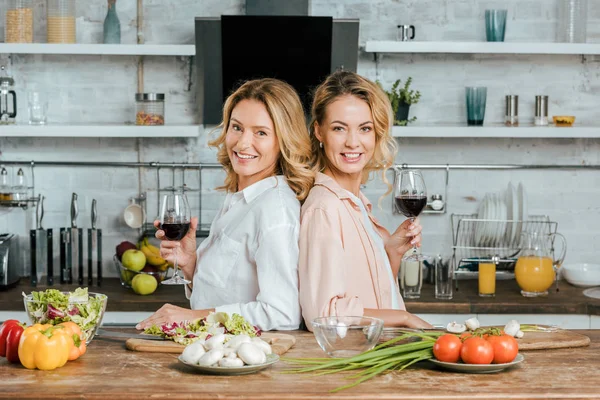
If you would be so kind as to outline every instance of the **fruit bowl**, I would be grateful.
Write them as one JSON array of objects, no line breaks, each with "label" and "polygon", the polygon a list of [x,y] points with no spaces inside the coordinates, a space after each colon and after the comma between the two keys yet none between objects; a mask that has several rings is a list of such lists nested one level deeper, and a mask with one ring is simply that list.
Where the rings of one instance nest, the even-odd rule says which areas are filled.
[{"label": "fruit bowl", "polygon": [[68,292],[60,292],[57,290],[47,290],[46,292],[54,291],[55,295],[50,300],[37,300],[32,294],[24,295],[24,302],[25,310],[32,324],[49,324],[56,325],[62,322],[71,321],[76,323],[81,328],[86,344],[90,343],[102,321],[106,309],[107,301],[107,296],[99,293],[89,293],[87,297],[87,301],[73,300],[69,298],[72,293]]},{"label": "fruit bowl", "polygon": [[[157,281],[159,283],[165,279],[167,270],[161,271],[155,267],[147,266],[141,271],[134,271],[124,267],[115,253],[113,257],[114,264],[116,269],[119,276],[121,285],[127,288],[132,288],[131,284],[134,277],[139,274],[145,274],[153,276]],[[154,270],[149,270],[152,268]]]},{"label": "fruit bowl", "polygon": [[575,120],[575,116],[553,116],[553,120],[554,124],[558,127],[568,127],[572,126]]}]

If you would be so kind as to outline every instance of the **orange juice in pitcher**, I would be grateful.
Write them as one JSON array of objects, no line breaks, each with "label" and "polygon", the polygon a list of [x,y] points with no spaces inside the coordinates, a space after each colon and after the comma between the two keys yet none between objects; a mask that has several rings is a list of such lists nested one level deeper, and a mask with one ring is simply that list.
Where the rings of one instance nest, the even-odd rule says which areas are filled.
[{"label": "orange juice in pitcher", "polygon": [[[521,294],[526,297],[531,297],[544,296],[548,294],[548,290],[553,284],[555,277],[554,265],[561,265],[566,252],[566,241],[563,236],[557,233],[547,235],[536,232],[522,234],[522,245],[525,244],[522,248],[522,254],[518,257],[515,269],[515,278],[521,290]],[[552,245],[553,241],[557,237],[561,238],[564,244],[563,251],[558,260],[554,261],[548,244]]]}]

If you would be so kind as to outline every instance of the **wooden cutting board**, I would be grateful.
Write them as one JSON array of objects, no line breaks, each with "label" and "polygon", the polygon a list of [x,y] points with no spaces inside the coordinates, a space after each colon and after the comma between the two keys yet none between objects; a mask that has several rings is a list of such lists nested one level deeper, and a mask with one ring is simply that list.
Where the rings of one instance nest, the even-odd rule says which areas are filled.
[{"label": "wooden cutting board", "polygon": [[519,339],[518,338],[519,350],[531,350],[554,349],[567,348],[584,347],[590,345],[590,338],[584,335],[570,330],[556,330],[558,331],[542,332],[525,332],[523,338]]},{"label": "wooden cutting board", "polygon": [[[150,340],[131,338],[126,341],[126,348],[133,351],[146,352],[154,352],[178,354],[182,353],[185,346],[169,340],[162,341],[156,340]],[[268,332],[263,332],[261,338],[269,343],[272,347],[272,351],[276,354],[281,355],[288,351],[297,342],[294,336],[287,334]]]}]

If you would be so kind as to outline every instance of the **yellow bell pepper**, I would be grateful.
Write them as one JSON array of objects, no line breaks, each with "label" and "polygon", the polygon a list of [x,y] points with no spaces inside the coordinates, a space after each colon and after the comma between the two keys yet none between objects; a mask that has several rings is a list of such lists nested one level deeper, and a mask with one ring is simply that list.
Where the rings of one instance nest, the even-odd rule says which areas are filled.
[{"label": "yellow bell pepper", "polygon": [[24,330],[19,343],[18,354],[22,365],[29,369],[52,370],[56,368],[64,366],[68,360],[70,351],[73,345],[73,339],[62,326],[53,326],[49,324],[35,324]]},{"label": "yellow bell pepper", "polygon": [[67,322],[59,323],[59,326],[64,326],[65,330],[72,339],[73,344],[70,350],[69,355],[68,361],[72,361],[75,360],[81,356],[86,353],[86,343],[83,339],[83,334],[80,328],[76,323],[71,321]]}]

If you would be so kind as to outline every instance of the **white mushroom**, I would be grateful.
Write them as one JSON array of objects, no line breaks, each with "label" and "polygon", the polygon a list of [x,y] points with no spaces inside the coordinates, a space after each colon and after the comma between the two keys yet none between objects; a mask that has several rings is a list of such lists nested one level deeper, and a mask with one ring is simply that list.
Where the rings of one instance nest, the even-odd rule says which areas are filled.
[{"label": "white mushroom", "polygon": [[220,367],[230,367],[228,368],[236,367],[240,367],[244,366],[244,362],[239,358],[231,358],[225,357],[227,358],[222,358],[218,363]]},{"label": "white mushroom", "polygon": [[470,318],[465,321],[465,324],[468,329],[473,331],[479,328],[480,327],[480,323],[476,317],[471,317],[473,318]]},{"label": "white mushroom", "polygon": [[198,341],[185,347],[181,357],[185,361],[192,364],[197,364],[199,360],[206,352],[205,348],[204,348],[203,344]]},{"label": "white mushroom", "polygon": [[223,357],[223,351],[220,349],[213,349],[211,350],[210,350],[201,357],[198,362],[198,365],[203,366],[210,366],[219,362]]},{"label": "white mushroom", "polygon": [[504,333],[511,336],[515,337],[519,331],[520,329],[520,324],[515,320],[510,320],[506,325],[504,328]]},{"label": "white mushroom", "polygon": [[219,348],[223,348],[223,343],[225,339],[225,335],[223,334],[216,334],[209,339],[205,342],[204,346],[206,350],[210,350]]},{"label": "white mushroom", "polygon": [[236,351],[233,351],[229,353],[224,357],[231,358],[238,358],[237,353]]},{"label": "white mushroom", "polygon": [[520,330],[519,330],[516,335],[515,337],[519,339],[523,337],[524,336],[524,332]]},{"label": "white mushroom", "polygon": [[465,325],[454,322],[452,322],[448,324],[446,330],[451,333],[462,333],[466,331],[466,327]]},{"label": "white mushroom", "polygon": [[256,337],[255,337],[251,339],[251,343],[257,345],[265,354],[266,355],[272,354],[272,349],[270,345],[265,341],[260,338]]},{"label": "white mushroom", "polygon": [[266,362],[266,356],[264,352],[258,347],[252,343],[244,343],[239,346],[237,353],[239,358],[245,363],[249,365],[254,365],[261,364]]},{"label": "white mushroom", "polygon": [[251,337],[245,334],[241,334],[233,337],[226,343],[225,342],[225,347],[234,349],[235,350],[243,343],[247,343],[251,342]]},{"label": "white mushroom", "polygon": [[224,354],[224,357],[230,357],[233,353],[233,357],[237,357],[237,354],[236,349],[235,349],[228,347],[224,347],[224,348],[220,350],[222,350]]}]

